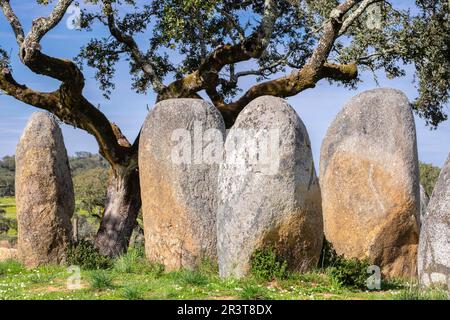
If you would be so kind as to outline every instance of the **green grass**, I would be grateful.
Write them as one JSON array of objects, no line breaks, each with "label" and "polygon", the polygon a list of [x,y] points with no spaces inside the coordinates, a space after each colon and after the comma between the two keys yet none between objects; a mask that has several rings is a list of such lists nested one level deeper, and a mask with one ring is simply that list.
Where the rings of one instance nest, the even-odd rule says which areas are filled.
[{"label": "green grass", "polygon": [[123,287],[122,297],[127,300],[141,300],[143,299],[143,295],[145,291],[145,288],[142,288],[138,286],[132,285],[127,285]]},{"label": "green grass", "polygon": [[98,290],[112,289],[114,288],[113,283],[113,279],[112,275],[105,270],[94,270],[90,275],[90,279],[89,280],[91,289]]},{"label": "green grass", "polygon": [[396,299],[401,300],[445,300],[450,299],[450,293],[443,288],[436,287],[432,287],[427,289],[423,289],[419,288],[416,284],[414,284],[407,287],[400,291],[400,292],[396,297]]},{"label": "green grass", "polygon": [[246,284],[242,289],[240,292],[239,296],[241,299],[248,300],[262,300],[269,299],[270,297],[268,290],[268,289],[260,285],[250,284]]},{"label": "green grass", "polygon": [[58,266],[47,266],[30,270],[26,269],[16,261],[0,262],[0,299],[55,300],[115,299],[122,300],[163,299],[252,299],[308,300],[339,299],[448,299],[445,291],[414,291],[410,285],[398,282],[387,286],[385,290],[377,291],[360,290],[343,287],[335,283],[326,273],[312,272],[305,274],[292,274],[280,280],[267,281],[252,277],[241,279],[221,279],[217,273],[217,267],[211,264],[205,264],[196,271],[183,270],[175,272],[164,272],[159,265],[149,263],[143,258],[141,249],[136,249],[139,254],[130,250],[129,254],[117,260],[113,268],[106,270],[81,270],[81,287],[76,290],[69,290],[67,286],[68,280],[72,273],[68,272],[67,268]]}]

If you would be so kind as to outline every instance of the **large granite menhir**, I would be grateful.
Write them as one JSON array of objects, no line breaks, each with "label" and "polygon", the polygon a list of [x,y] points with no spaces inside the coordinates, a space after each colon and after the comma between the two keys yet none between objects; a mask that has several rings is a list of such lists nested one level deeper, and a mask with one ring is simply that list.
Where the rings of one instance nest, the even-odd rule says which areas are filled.
[{"label": "large granite menhir", "polygon": [[254,100],[243,109],[227,136],[225,147],[226,156],[220,168],[219,179],[219,202],[217,218],[219,271],[222,277],[241,277],[247,274],[251,268],[252,258],[257,251],[273,250],[279,259],[285,260],[289,269],[299,271],[306,271],[317,266],[322,244],[323,230],[320,190],[315,171],[310,142],[306,128],[292,107],[282,99],[265,95]]},{"label": "large granite menhir", "polygon": [[430,199],[421,229],[419,249],[418,261],[419,283],[424,286],[440,285],[447,285],[450,291],[450,153],[442,169]]},{"label": "large granite menhir", "polygon": [[[215,262],[217,258],[216,241],[217,179],[220,160],[222,153],[225,130],[223,119],[219,111],[211,104],[199,99],[173,99],[163,101],[157,104],[147,117],[141,133],[139,151],[139,163],[146,255],[149,260],[160,262],[169,270],[177,270],[182,268],[195,269],[205,258]],[[216,150],[216,161],[211,153]]]},{"label": "large granite menhir", "polygon": [[401,91],[385,88],[365,91],[352,98],[338,114],[328,130],[321,148],[320,171],[320,182],[322,192],[325,236],[331,242],[338,254],[361,259],[368,258],[372,264],[379,266],[384,275],[390,277],[401,277],[409,279],[417,276],[416,264],[419,233],[419,214],[420,206],[418,161],[414,118],[407,98]]},{"label": "large granite menhir", "polygon": [[72,231],[71,218],[73,214],[75,204],[73,186],[68,159],[61,131],[56,121],[46,113],[38,112],[33,114],[24,131],[16,150],[16,197],[18,228],[18,259],[28,267],[32,268],[45,264],[60,264],[66,261],[66,252],[72,240]]}]

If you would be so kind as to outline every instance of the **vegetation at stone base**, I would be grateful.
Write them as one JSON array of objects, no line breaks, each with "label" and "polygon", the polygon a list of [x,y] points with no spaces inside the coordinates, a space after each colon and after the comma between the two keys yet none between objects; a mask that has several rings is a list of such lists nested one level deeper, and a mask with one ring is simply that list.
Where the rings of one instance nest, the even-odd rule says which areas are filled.
[{"label": "vegetation at stone base", "polygon": [[130,274],[152,274],[156,276],[160,276],[164,271],[164,266],[160,264],[156,263],[148,263],[145,254],[144,248],[141,244],[140,246],[131,247],[127,253],[117,258],[116,259],[113,267],[115,271],[119,273]]},{"label": "vegetation at stone base", "polygon": [[4,262],[0,262],[0,276],[3,276],[9,274],[16,274],[25,271],[25,268],[18,262],[14,260],[8,260]]},{"label": "vegetation at stone base", "polygon": [[[331,244],[324,237],[323,246],[323,250],[319,262],[322,272],[326,273],[337,285],[357,289],[363,289],[367,287],[366,281],[369,276],[367,269],[370,265],[369,260],[361,260],[354,258],[348,259],[341,255],[338,255]],[[291,272],[288,269],[287,261],[278,255],[273,247],[257,250],[253,255],[251,261],[251,273],[255,278],[268,281],[273,280],[281,280],[289,277]]]},{"label": "vegetation at stone base", "polygon": [[322,270],[327,273],[336,284],[357,289],[363,289],[367,287],[368,269],[370,265],[369,261],[365,260],[359,260],[355,258],[347,259],[342,255],[338,255],[331,243],[324,237],[322,251],[319,261],[319,265]]},{"label": "vegetation at stone base", "polygon": [[91,242],[82,240],[73,245],[68,252],[67,261],[69,265],[74,265],[79,266],[83,268],[90,269],[106,269],[111,267],[113,263],[112,259],[101,255]]},{"label": "vegetation at stone base", "polygon": [[276,251],[272,246],[267,248],[258,250],[254,252],[251,261],[251,273],[257,278],[265,280],[282,279],[287,276],[287,261],[277,255]]},{"label": "vegetation at stone base", "polygon": [[[322,272],[328,275],[330,279],[338,286],[356,289],[365,289],[367,286],[366,281],[369,276],[367,270],[370,264],[366,259],[362,261],[355,258],[347,259],[343,256],[336,253],[331,243],[324,238],[323,243],[323,249],[319,261],[319,265]],[[264,249],[258,250],[253,254],[251,262],[251,273],[255,278],[268,281],[273,280],[281,280],[287,278],[292,277],[291,272],[289,272],[287,262],[281,257],[277,255],[276,251],[272,246]]]},{"label": "vegetation at stone base", "polygon": [[291,273],[281,280],[273,280],[269,281],[251,276],[241,279],[221,279],[218,275],[217,266],[206,261],[196,270],[183,270],[175,272],[164,272],[161,265],[151,263],[146,260],[142,248],[138,247],[129,249],[127,254],[115,260],[113,266],[106,269],[95,269],[81,268],[81,287],[77,290],[71,290],[67,288],[68,279],[72,274],[64,266],[44,266],[29,271],[19,263],[12,260],[0,262],[0,299],[45,299],[49,300],[68,299],[127,299],[131,300],[144,299],[282,299],[290,300],[321,299],[446,299],[446,292],[434,289],[430,291],[421,291],[417,294],[411,294],[411,285],[403,282],[392,283],[385,291],[370,291],[351,288],[337,284],[327,273],[319,270],[303,274]]},{"label": "vegetation at stone base", "polygon": [[330,277],[340,285],[350,287],[356,288],[363,289],[367,286],[366,281],[368,277],[367,269],[370,265],[369,261],[364,260],[362,261],[355,258],[349,259],[340,258],[338,262],[334,267],[330,267],[326,270]]},{"label": "vegetation at stone base", "polygon": [[434,166],[431,164],[421,162],[419,163],[420,175],[420,182],[424,188],[428,196],[431,197],[434,187],[438,179],[441,169],[438,167]]}]

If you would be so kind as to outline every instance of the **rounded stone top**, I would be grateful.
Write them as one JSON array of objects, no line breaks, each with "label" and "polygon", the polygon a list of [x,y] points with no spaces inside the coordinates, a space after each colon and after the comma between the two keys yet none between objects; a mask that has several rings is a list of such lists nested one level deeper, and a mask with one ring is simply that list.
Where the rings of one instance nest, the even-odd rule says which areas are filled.
[{"label": "rounded stone top", "polygon": [[175,99],[169,99],[158,102],[152,110],[148,113],[142,132],[153,131],[155,123],[160,123],[163,121],[166,126],[173,127],[180,123],[180,121],[192,122],[192,119],[205,118],[207,123],[211,122],[214,123],[220,123],[220,127],[224,127],[224,121],[218,109],[211,103],[200,99],[186,98],[179,98]]},{"label": "rounded stone top", "polygon": [[[321,171],[327,167],[328,161],[336,151],[354,152],[358,151],[372,158],[378,158],[382,161],[388,161],[386,157],[393,155],[407,158],[417,153],[415,124],[412,109],[406,96],[402,91],[390,88],[376,88],[358,94],[350,99],[336,116],[327,131],[321,147]],[[415,159],[405,159],[406,163]]]},{"label": "rounded stone top", "polygon": [[56,120],[49,113],[45,112],[34,112],[31,116],[26,126],[20,139],[20,143],[18,145],[16,153],[19,154],[22,148],[26,149],[31,145],[36,148],[41,148],[53,146],[54,144],[63,145],[63,138],[61,130]]}]

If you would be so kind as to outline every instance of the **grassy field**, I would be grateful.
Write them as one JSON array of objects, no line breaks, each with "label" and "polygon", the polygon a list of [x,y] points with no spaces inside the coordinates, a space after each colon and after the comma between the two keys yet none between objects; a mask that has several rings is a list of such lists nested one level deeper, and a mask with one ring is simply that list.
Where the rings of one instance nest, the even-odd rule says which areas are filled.
[{"label": "grassy field", "polygon": [[16,213],[15,198],[13,197],[2,197],[4,198],[0,198],[0,209],[2,209],[6,211],[6,217],[9,218],[14,218],[16,217]]},{"label": "grassy field", "polygon": [[76,289],[68,289],[68,281],[74,284],[70,277],[75,275],[69,272],[67,268],[51,266],[42,267],[32,270],[27,270],[16,261],[8,261],[0,263],[0,299],[39,299],[62,300],[73,299],[77,300],[116,299],[134,300],[149,299],[174,299],[178,300],[189,299],[234,299],[247,300],[270,299],[294,300],[317,299],[336,299],[343,300],[356,299],[360,300],[393,299],[447,299],[447,293],[439,290],[432,290],[421,292],[405,283],[398,282],[384,284],[385,289],[378,291],[368,291],[351,289],[336,283],[327,273],[315,272],[304,274],[293,274],[282,280],[265,281],[250,277],[239,280],[233,279],[223,280],[218,277],[216,268],[206,263],[196,271],[165,272],[158,266],[147,263],[141,252],[132,249],[124,256],[116,260],[111,268],[104,270],[80,270],[80,287]]}]

